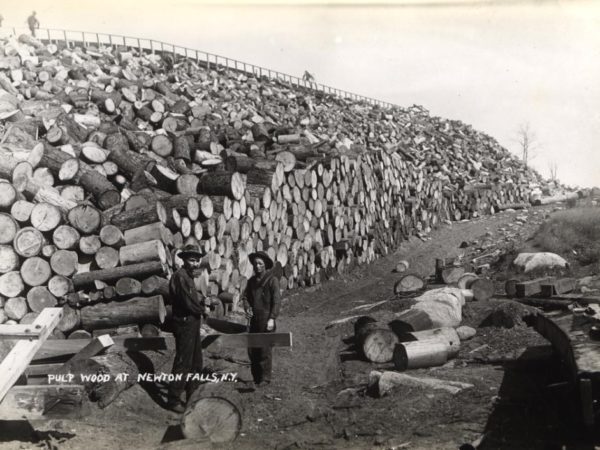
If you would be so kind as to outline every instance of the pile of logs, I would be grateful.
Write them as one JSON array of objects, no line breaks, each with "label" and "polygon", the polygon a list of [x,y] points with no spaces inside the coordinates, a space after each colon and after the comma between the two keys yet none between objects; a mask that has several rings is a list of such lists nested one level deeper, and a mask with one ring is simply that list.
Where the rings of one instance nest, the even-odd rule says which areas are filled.
[{"label": "pile of logs", "polygon": [[0,41],[0,284],[0,322],[30,323],[44,306],[64,305],[65,313],[54,337],[131,324],[160,324],[168,314],[168,278],[181,262],[176,253],[184,244],[197,243],[207,252],[195,285],[211,300],[217,316],[235,308],[252,270],[248,254],[264,249],[276,263],[274,269],[283,290],[312,285],[392,251],[410,233],[426,234],[442,221],[476,217],[528,199],[529,185],[540,178],[513,158],[493,139],[460,122],[434,118],[420,107],[386,109],[220,68],[214,71],[185,59],[167,65],[160,54],[141,54],[126,48],[68,48],[23,36]]}]

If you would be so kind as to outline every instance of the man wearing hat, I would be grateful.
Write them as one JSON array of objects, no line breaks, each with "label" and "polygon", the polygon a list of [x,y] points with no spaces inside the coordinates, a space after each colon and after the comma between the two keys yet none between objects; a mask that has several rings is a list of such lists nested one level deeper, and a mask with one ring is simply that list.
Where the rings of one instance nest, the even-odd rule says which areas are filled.
[{"label": "man wearing hat", "polygon": [[203,296],[197,292],[194,282],[194,276],[200,267],[201,259],[203,255],[198,246],[194,245],[187,245],[180,251],[179,256],[183,261],[183,266],[172,275],[169,286],[172,305],[172,316],[176,348],[176,353],[172,371],[173,375],[181,375],[181,380],[174,381],[169,384],[167,407],[176,412],[184,412],[185,405],[181,398],[184,390],[188,401],[193,391],[199,386],[199,381],[187,381],[188,374],[200,373],[202,369],[202,352],[200,332],[202,316],[206,314],[206,309]]},{"label": "man wearing hat", "polygon": [[[251,308],[250,333],[274,332],[276,328],[276,320],[279,313],[281,302],[279,280],[271,272],[273,261],[265,252],[260,251],[248,255],[254,269],[254,274],[247,283],[244,306]],[[268,384],[271,380],[272,364],[272,347],[263,347],[259,348],[249,348],[252,375],[256,385]]]}]

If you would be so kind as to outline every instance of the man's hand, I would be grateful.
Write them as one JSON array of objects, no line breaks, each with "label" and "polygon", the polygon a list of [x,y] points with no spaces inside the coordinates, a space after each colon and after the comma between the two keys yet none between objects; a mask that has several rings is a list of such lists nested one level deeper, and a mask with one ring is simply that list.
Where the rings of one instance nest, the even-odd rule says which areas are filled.
[{"label": "man's hand", "polygon": [[269,319],[267,323],[267,331],[273,331],[275,327],[275,320],[273,319]]}]

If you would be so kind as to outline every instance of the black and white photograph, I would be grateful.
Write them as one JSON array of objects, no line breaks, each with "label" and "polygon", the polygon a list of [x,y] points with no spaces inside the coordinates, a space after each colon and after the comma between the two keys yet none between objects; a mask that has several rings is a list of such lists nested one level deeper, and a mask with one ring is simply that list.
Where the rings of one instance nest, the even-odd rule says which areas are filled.
[{"label": "black and white photograph", "polygon": [[599,449],[600,445],[600,2],[589,0],[266,0],[262,1],[156,0],[5,0],[0,3],[0,450],[375,449],[390,450]]}]

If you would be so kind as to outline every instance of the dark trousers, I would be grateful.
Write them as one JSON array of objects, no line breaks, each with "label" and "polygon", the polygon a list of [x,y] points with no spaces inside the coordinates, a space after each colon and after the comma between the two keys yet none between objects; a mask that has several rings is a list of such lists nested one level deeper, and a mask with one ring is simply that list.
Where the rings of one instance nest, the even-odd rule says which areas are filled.
[{"label": "dark trousers", "polygon": [[[270,345],[269,347],[249,348],[248,352],[251,364],[251,372],[255,383],[259,383],[264,381],[269,382],[271,381],[272,368],[272,348]],[[268,315],[259,313],[255,311],[250,323],[250,333],[263,333],[268,332],[267,329]],[[271,330],[272,332],[276,330]]]},{"label": "dark trousers", "polygon": [[200,331],[201,320],[197,319],[192,316],[188,316],[185,320],[174,317],[174,333],[176,348],[176,353],[172,371],[173,375],[182,374],[182,380],[174,381],[169,384],[169,391],[168,400],[172,402],[180,400],[184,390],[188,401],[193,392],[200,384],[200,380],[192,381],[186,381],[187,374],[201,373],[203,365]]}]

